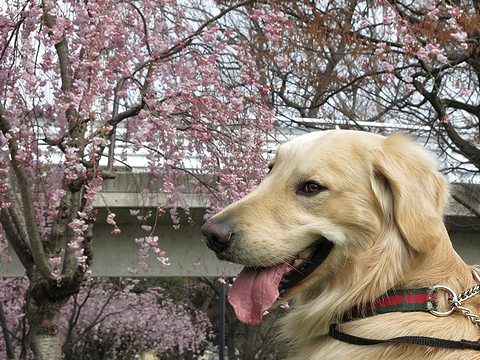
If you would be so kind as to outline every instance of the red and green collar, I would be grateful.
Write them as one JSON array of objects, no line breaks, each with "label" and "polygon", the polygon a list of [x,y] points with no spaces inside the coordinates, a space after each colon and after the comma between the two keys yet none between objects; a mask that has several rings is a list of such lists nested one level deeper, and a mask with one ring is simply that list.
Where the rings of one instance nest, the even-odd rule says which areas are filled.
[{"label": "red and green collar", "polygon": [[419,288],[421,289],[391,290],[375,301],[362,306],[355,306],[348,311],[343,317],[341,322],[345,322],[391,312],[413,312],[420,311],[429,312],[433,310],[437,310],[438,303],[437,290],[436,288]]},{"label": "red and green collar", "polygon": [[[474,277],[477,285],[457,295],[453,290],[446,286],[439,285],[429,288],[425,288],[410,290],[391,290],[375,301],[364,306],[355,306],[347,312],[341,320],[341,322],[345,322],[378,314],[383,314],[391,312],[413,312],[417,311],[430,312],[434,315],[439,316],[447,316],[452,314],[455,310],[459,310],[472,321],[472,323],[480,325],[480,318],[472,313],[468,309],[461,306],[463,301],[480,294],[480,276],[475,269],[472,269]],[[463,339],[459,341],[440,338],[436,338],[420,336],[403,336],[382,340],[360,337],[343,332],[338,329],[338,324],[333,323],[330,326],[328,335],[337,340],[351,344],[358,345],[375,345],[385,343],[410,344],[451,349],[467,349],[480,351],[480,341],[474,341]],[[438,303],[437,293],[439,289],[446,291],[451,295],[451,308],[448,312],[439,313],[437,309]]]},{"label": "red and green collar", "polygon": [[[340,320],[340,322],[346,322],[371,316],[393,312],[430,312],[436,315],[438,304],[438,292],[439,288],[444,290],[447,289],[457,300],[457,296],[450,288],[443,286],[433,286],[433,287],[414,289],[395,289],[391,290],[373,302],[363,305],[357,305],[348,310]],[[469,289],[463,293],[458,295],[458,297],[468,298],[472,296],[480,293],[480,275],[476,270],[472,268],[473,277],[477,285],[473,288]],[[452,314],[453,310],[450,310],[448,314]],[[441,313],[445,316],[448,313]]]}]

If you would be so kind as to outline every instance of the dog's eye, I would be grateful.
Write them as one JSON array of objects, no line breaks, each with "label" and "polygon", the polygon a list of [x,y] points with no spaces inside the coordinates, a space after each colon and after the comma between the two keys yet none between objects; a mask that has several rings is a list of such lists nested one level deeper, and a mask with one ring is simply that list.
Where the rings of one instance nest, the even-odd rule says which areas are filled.
[{"label": "dog's eye", "polygon": [[272,170],[274,166],[274,163],[272,162],[271,161],[268,165],[268,172],[269,174]]},{"label": "dog's eye", "polygon": [[318,193],[326,189],[326,188],[322,186],[315,182],[307,182],[302,185],[303,186],[299,189],[299,193],[305,195],[313,195]]}]

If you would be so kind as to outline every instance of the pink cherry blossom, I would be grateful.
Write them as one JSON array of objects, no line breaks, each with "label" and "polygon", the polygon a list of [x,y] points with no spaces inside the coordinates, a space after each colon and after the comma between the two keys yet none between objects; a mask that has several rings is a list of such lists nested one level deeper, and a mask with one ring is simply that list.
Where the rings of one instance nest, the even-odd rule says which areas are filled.
[{"label": "pink cherry blossom", "polygon": [[[86,281],[78,293],[62,308],[60,320],[60,329],[65,352],[72,359],[93,351],[104,352],[107,358],[133,358],[135,354],[141,351],[156,350],[160,356],[164,354],[174,354],[179,357],[186,352],[198,353],[205,341],[211,338],[211,325],[207,315],[195,309],[188,302],[180,303],[172,301],[161,287],[152,287],[142,292],[136,292],[135,285],[139,281],[127,280],[120,283],[101,278]],[[21,279],[0,279],[3,290],[0,296],[3,306],[7,327],[12,330],[12,344],[16,354],[21,354],[22,342],[29,329],[28,325],[24,320],[23,310],[25,297],[29,283],[27,278]],[[0,352],[5,355],[5,343],[0,340]],[[27,358],[34,358],[28,349]]]},{"label": "pink cherry blossom", "polygon": [[[143,170],[150,173],[151,182],[138,190],[145,207],[154,209],[150,215],[131,211],[145,231],[154,232],[151,220],[165,213],[169,214],[173,228],[180,227],[180,211],[190,219],[188,193],[204,198],[211,213],[242,196],[255,187],[265,174],[265,154],[268,133],[273,129],[273,110],[269,103],[269,89],[263,80],[264,74],[246,38],[239,37],[235,27],[224,26],[230,13],[238,9],[238,4],[211,15],[185,3],[157,0],[136,2],[94,1],[66,1],[59,2],[4,2],[0,19],[0,151],[0,208],[9,212],[17,211],[29,229],[19,229],[18,236],[6,236],[5,230],[14,228],[8,220],[0,229],[0,254],[7,261],[7,239],[19,239],[14,248],[21,254],[35,253],[23,258],[29,274],[35,273],[29,286],[45,288],[40,282],[57,285],[50,296],[66,301],[76,291],[94,259],[91,246],[96,221],[106,221],[112,227],[111,236],[122,232],[113,212],[98,220],[96,205],[105,182],[110,181],[116,169],[129,170],[137,166],[130,158],[132,154],[142,154]],[[266,4],[254,4],[249,10],[251,19],[256,20],[273,48],[280,49],[282,32],[292,26],[284,12]],[[152,233],[138,240],[140,267],[149,270],[146,260],[152,253],[160,266],[170,266],[169,259],[156,235]],[[288,66],[288,58],[282,56],[277,59],[280,68]]]}]

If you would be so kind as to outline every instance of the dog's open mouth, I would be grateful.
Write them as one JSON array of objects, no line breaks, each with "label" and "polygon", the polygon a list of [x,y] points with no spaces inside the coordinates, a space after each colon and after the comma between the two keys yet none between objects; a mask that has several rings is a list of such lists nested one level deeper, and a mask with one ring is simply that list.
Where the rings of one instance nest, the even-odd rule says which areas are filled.
[{"label": "dog's open mouth", "polygon": [[238,276],[231,289],[228,296],[229,301],[235,311],[237,318],[241,321],[251,325],[255,325],[261,322],[264,312],[269,309],[286,289],[300,282],[313,272],[328,256],[333,246],[332,242],[322,238],[322,240],[309,247],[301,252],[289,261],[269,268],[253,268],[245,267]]}]

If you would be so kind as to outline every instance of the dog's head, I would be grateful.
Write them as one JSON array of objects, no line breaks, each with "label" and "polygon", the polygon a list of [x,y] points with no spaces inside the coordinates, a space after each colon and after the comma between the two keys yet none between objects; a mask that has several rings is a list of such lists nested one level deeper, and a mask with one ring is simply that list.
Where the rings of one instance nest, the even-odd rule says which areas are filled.
[{"label": "dog's head", "polygon": [[397,263],[383,281],[399,276],[413,254],[427,253],[437,245],[435,241],[444,231],[442,213],[447,197],[447,181],[436,169],[436,163],[428,153],[405,136],[395,135],[387,137],[361,132],[336,130],[308,134],[294,139],[280,147],[273,161],[269,164],[270,172],[257,188],[241,200],[230,205],[206,223],[202,228],[207,240],[207,244],[220,259],[246,265],[230,292],[229,299],[241,321],[252,324],[260,323],[263,313],[279,299],[288,299],[298,294],[307,300],[329,291],[341,282],[345,292],[367,293],[364,289],[352,285],[361,277],[368,277],[374,292],[389,290],[376,277],[382,270],[382,261]]}]

